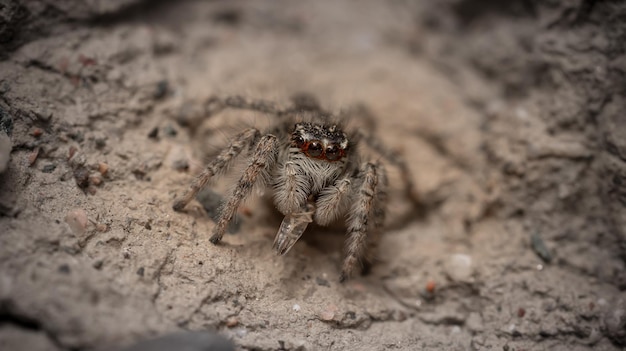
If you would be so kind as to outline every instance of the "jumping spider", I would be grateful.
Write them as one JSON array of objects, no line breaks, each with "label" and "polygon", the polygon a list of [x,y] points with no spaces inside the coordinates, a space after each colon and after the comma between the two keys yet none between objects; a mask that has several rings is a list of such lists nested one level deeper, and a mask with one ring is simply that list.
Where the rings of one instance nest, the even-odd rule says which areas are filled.
[{"label": "jumping spider", "polygon": [[374,238],[384,222],[385,212],[387,180],[385,168],[378,162],[361,162],[358,150],[359,143],[363,142],[399,168],[404,178],[407,194],[413,196],[413,186],[408,175],[408,170],[404,162],[386,149],[372,137],[358,130],[346,131],[337,118],[319,108],[318,104],[309,96],[294,98],[294,108],[282,109],[267,101],[253,101],[238,97],[222,99],[212,97],[207,104],[212,113],[227,107],[260,111],[276,116],[279,123],[264,134],[252,127],[236,135],[228,147],[221,151],[192,183],[186,193],[174,201],[173,210],[181,211],[213,177],[224,172],[241,153],[249,154],[249,161],[232,194],[222,206],[210,240],[214,244],[218,244],[242,201],[248,197],[256,184],[272,189],[275,206],[285,216],[274,240],[273,249],[280,255],[286,254],[297,241],[311,222],[324,226],[345,215],[347,228],[346,253],[342,268],[340,281],[346,280],[358,265],[369,263],[368,253],[375,243]]}]

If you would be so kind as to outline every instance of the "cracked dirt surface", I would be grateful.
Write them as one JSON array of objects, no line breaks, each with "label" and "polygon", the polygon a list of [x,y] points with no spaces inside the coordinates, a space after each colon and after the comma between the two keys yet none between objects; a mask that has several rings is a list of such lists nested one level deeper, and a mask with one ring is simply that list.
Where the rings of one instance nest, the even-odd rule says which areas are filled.
[{"label": "cracked dirt surface", "polygon": [[[615,25],[626,12],[613,2],[566,1],[540,5],[525,0],[502,6],[490,1],[444,1],[436,6],[404,1],[288,2],[160,1],[149,5],[133,0],[106,1],[8,2],[0,8],[0,34],[5,50],[0,66],[0,162],[10,153],[7,169],[0,173],[0,350],[114,350],[140,339],[179,330],[216,330],[234,341],[239,349],[280,350],[485,350],[618,350],[626,345],[624,190],[626,176],[623,111],[625,66],[622,27]],[[332,111],[358,106],[374,117],[373,133],[406,158],[426,211],[415,214],[403,195],[398,172],[388,166],[392,183],[387,225],[372,273],[338,284],[343,236],[341,228],[311,228],[285,258],[274,255],[270,244],[281,220],[264,199],[252,199],[239,214],[240,222],[218,247],[207,241],[213,224],[199,203],[192,204],[186,213],[175,213],[170,206],[208,159],[244,124],[263,126],[271,116],[233,109],[211,114],[205,101],[211,96],[235,95],[271,100],[288,107],[292,95],[302,92],[311,94]],[[227,177],[215,189],[224,194],[235,177]]]}]

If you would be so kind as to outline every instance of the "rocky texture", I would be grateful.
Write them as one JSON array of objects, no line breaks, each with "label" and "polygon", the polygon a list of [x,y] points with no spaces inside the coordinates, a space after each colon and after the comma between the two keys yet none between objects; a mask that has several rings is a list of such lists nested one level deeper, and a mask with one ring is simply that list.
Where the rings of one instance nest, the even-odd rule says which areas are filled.
[{"label": "rocky texture", "polygon": [[[466,0],[403,3],[363,2],[147,2],[121,1],[9,2],[0,9],[0,36],[5,54],[0,65],[0,132],[10,136],[9,166],[0,176],[0,348],[33,350],[122,349],[138,341],[183,330],[216,330],[242,349],[282,350],[353,349],[510,349],[616,350],[624,346],[624,195],[626,183],[623,108],[624,6],[610,1],[509,2]],[[208,243],[212,212],[231,185],[233,176],[217,183],[207,199],[189,205],[185,214],[172,212],[171,204],[210,158],[244,125],[264,126],[270,117],[254,112],[226,110],[216,113],[209,97],[215,94],[266,98],[287,106],[292,96],[314,96],[332,112],[360,105],[352,122],[366,126],[406,159],[424,205],[421,213],[414,212],[402,191],[400,175],[390,165],[391,201],[386,230],[371,274],[338,284],[343,238],[342,228],[311,228],[286,257],[276,257],[269,248],[280,221],[267,201],[254,198],[241,209],[239,227],[219,247]],[[301,106],[311,99],[294,99]]]}]

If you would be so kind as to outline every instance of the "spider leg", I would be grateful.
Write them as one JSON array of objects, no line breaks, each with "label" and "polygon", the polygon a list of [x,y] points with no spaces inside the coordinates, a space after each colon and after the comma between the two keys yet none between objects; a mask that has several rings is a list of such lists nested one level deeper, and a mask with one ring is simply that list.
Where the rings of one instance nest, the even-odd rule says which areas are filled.
[{"label": "spider leg", "polygon": [[241,96],[236,95],[234,96],[224,97],[212,96],[207,99],[205,103],[205,109],[208,113],[210,115],[217,113],[226,108],[231,108],[251,110],[269,114],[273,114],[279,116],[284,115],[290,111],[279,107],[276,103],[266,100],[245,98]]},{"label": "spider leg", "polygon": [[280,107],[277,103],[266,100],[249,98],[237,95],[226,97],[211,96],[205,102],[204,106],[206,111],[209,116],[217,113],[226,108],[232,108],[256,111],[280,117],[291,114],[303,112],[317,112],[323,117],[327,118],[332,114],[322,109],[315,97],[307,93],[298,93],[290,97],[292,106],[288,107]]},{"label": "spider leg", "polygon": [[406,194],[409,199],[416,208],[421,208],[423,204],[420,200],[411,177],[409,169],[404,159],[396,155],[373,136],[360,132],[359,135],[369,147],[383,156],[383,158],[398,168],[400,171]]},{"label": "spider leg", "polygon": [[340,280],[342,282],[349,278],[356,266],[364,260],[370,244],[368,237],[369,220],[372,219],[373,225],[373,229],[378,230],[377,226],[381,225],[384,218],[384,209],[378,202],[385,199],[386,195],[384,187],[386,180],[385,172],[381,165],[368,162],[364,164],[358,175],[360,181],[354,190],[354,199],[347,222],[348,229],[347,232],[348,237],[346,243],[346,256],[344,260]]},{"label": "spider leg", "polygon": [[217,244],[221,239],[230,221],[234,215],[241,202],[250,194],[255,184],[259,179],[259,175],[262,181],[268,178],[267,170],[274,166],[278,150],[278,142],[276,136],[268,134],[260,139],[254,150],[252,158],[250,162],[244,171],[228,201],[221,209],[221,212],[212,233],[210,240],[213,244]]},{"label": "spider leg", "polygon": [[183,195],[175,200],[172,208],[176,211],[181,211],[197,194],[203,188],[204,188],[215,175],[226,170],[232,161],[246,148],[251,148],[259,137],[261,133],[256,129],[250,128],[237,135],[231,144],[225,149],[214,159],[208,164],[203,172],[194,179],[189,188]]}]

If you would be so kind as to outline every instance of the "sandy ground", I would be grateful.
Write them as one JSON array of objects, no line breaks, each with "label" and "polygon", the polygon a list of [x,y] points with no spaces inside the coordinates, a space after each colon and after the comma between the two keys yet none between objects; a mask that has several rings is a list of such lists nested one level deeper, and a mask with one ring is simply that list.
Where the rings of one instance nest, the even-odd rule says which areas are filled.
[{"label": "sandy ground", "polygon": [[[418,2],[160,1],[148,5],[132,0],[104,2],[8,2],[0,7],[0,37],[5,48],[0,69],[0,350],[115,350],[142,339],[181,330],[216,330],[244,350],[620,350],[626,345],[625,252],[626,154],[623,85],[626,74],[621,26],[608,27],[626,13],[608,3],[556,1],[543,7],[524,0],[507,6],[477,1],[446,1],[431,7]],[[336,112],[359,105],[376,123],[368,129],[407,160],[425,211],[415,212],[404,195],[398,171],[390,165],[391,196],[385,229],[372,273],[339,284],[344,229],[312,227],[286,257],[275,256],[270,244],[281,220],[268,202],[256,196],[240,211],[237,226],[217,247],[207,241],[214,223],[197,201],[180,214],[170,207],[204,165],[243,125],[265,126],[273,116],[233,109],[210,115],[205,101],[212,95],[267,99],[289,107],[291,96],[304,92],[314,95],[325,108]],[[225,195],[238,174],[236,170],[214,189]]]}]

